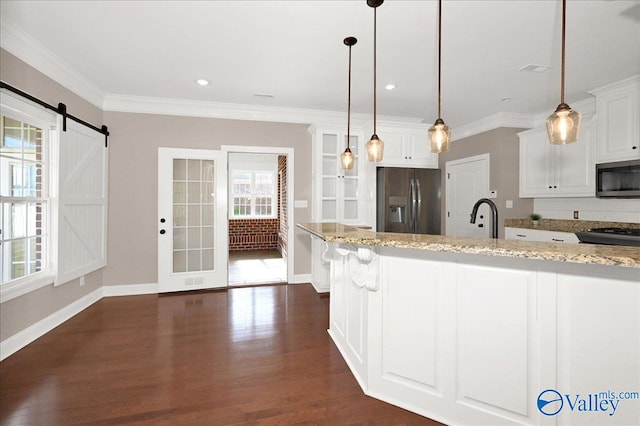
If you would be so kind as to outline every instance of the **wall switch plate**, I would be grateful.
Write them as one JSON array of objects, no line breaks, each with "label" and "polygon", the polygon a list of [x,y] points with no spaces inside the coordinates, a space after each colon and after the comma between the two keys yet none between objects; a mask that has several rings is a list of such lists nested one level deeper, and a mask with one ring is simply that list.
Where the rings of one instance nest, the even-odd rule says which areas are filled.
[{"label": "wall switch plate", "polygon": [[579,219],[579,211],[573,211],[573,218],[575,219]]},{"label": "wall switch plate", "polygon": [[490,190],[489,197],[490,199],[494,199],[497,198],[497,190]]},{"label": "wall switch plate", "polygon": [[506,208],[513,208],[513,200],[506,200]]},{"label": "wall switch plate", "polygon": [[294,203],[294,207],[297,208],[306,208],[308,207],[308,203],[307,200],[295,200]]}]

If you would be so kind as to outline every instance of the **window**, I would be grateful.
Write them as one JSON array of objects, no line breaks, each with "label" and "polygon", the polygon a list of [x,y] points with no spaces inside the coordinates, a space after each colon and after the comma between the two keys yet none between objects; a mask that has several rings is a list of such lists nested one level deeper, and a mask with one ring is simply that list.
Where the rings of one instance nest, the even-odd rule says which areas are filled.
[{"label": "window", "polygon": [[2,231],[0,235],[0,285],[48,269],[49,239],[48,225],[47,221],[49,209],[48,176],[47,146],[46,139],[48,133],[36,125],[30,123],[29,117],[14,118],[1,114],[0,119],[0,222]]},{"label": "window", "polygon": [[0,99],[0,304],[46,285],[62,285],[106,265],[108,156],[104,135],[70,119],[65,132],[58,131],[63,120],[57,114],[16,96],[3,93]]},{"label": "window", "polygon": [[270,171],[233,171],[231,179],[231,217],[236,219],[243,218],[273,218],[277,217],[276,203],[277,199],[276,191],[277,185],[275,179],[275,173]]}]

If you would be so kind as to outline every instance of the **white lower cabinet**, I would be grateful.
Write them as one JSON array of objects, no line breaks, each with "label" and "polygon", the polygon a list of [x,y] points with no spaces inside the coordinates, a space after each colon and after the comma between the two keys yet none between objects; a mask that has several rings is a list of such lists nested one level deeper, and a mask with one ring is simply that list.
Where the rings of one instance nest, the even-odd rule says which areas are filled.
[{"label": "white lower cabinet", "polygon": [[520,260],[436,254],[425,255],[421,250],[380,250],[368,268],[377,272],[377,290],[369,291],[354,284],[354,273],[363,267],[354,254],[333,257],[330,333],[366,394],[447,424],[480,424],[619,425],[638,424],[640,413],[640,285],[625,268],[589,267],[584,270],[571,266],[558,271],[553,262],[539,263]]},{"label": "white lower cabinet", "polygon": [[537,242],[554,242],[571,243],[578,244],[579,240],[575,233],[540,230],[505,227],[505,239],[510,240],[539,241]]}]

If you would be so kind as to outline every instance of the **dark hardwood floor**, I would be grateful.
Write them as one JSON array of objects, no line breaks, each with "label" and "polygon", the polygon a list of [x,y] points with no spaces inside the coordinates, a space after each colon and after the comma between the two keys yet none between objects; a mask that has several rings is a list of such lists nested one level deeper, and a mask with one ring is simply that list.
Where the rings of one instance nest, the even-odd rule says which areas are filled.
[{"label": "dark hardwood floor", "polygon": [[438,423],[364,395],[328,335],[328,297],[317,295],[309,284],[235,288],[227,291],[186,293],[162,296],[138,296],[105,298],[0,363],[0,424],[5,425],[142,424],[194,425],[275,424],[370,425],[434,425]]}]

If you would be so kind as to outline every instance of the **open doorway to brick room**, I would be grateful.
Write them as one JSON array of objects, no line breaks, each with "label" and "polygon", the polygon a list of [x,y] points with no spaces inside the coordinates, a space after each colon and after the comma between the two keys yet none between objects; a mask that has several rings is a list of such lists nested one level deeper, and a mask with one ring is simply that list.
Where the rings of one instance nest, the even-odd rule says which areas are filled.
[{"label": "open doorway to brick room", "polygon": [[229,157],[229,286],[257,285],[287,282],[287,232],[288,228],[287,205],[288,201],[287,186],[287,155],[264,153],[238,153],[230,152]]}]

